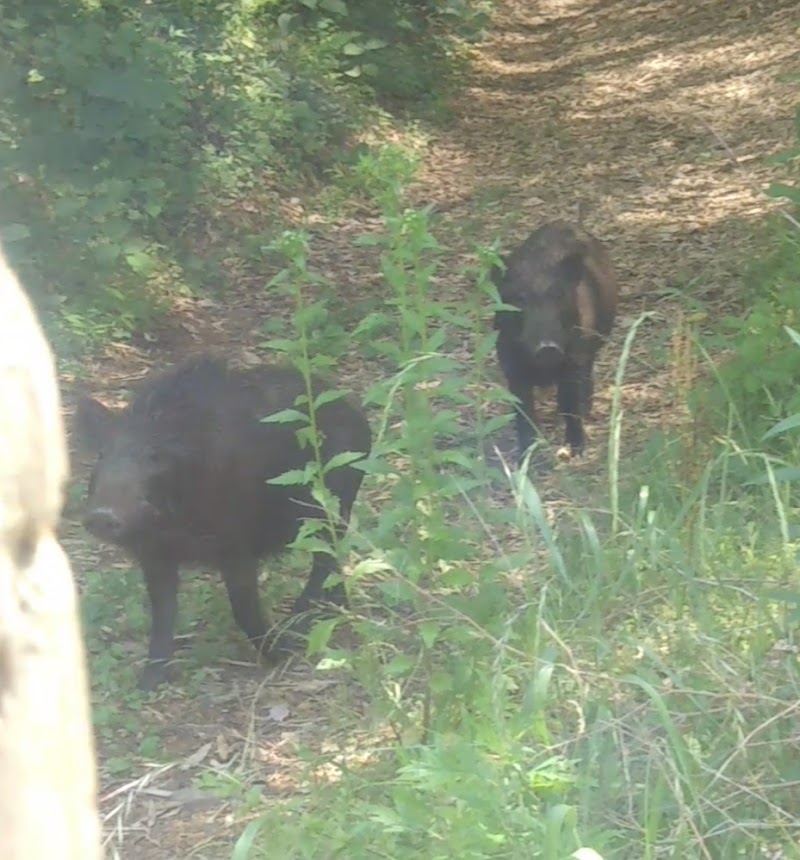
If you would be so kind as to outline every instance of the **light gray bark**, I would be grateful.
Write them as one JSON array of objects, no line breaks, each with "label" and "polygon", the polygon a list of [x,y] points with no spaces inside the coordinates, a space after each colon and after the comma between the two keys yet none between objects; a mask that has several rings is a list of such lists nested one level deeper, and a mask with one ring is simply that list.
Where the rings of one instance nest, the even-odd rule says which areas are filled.
[{"label": "light gray bark", "polygon": [[0,252],[0,856],[5,860],[97,860],[101,857],[96,790],[96,764],[90,724],[84,649],[78,621],[76,593],[69,563],[56,537],[68,465],[53,356],[30,303]]}]

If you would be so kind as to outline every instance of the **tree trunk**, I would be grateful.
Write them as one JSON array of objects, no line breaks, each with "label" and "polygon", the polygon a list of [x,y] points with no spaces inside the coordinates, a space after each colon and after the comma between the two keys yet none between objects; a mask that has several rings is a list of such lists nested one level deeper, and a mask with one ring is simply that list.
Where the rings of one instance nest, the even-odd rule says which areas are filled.
[{"label": "tree trunk", "polygon": [[55,536],[67,473],[66,446],[53,358],[30,303],[0,253],[0,856],[5,860],[99,860],[101,854],[96,792],[96,765],[90,724],[84,649],[77,614],[76,594],[69,564]]}]

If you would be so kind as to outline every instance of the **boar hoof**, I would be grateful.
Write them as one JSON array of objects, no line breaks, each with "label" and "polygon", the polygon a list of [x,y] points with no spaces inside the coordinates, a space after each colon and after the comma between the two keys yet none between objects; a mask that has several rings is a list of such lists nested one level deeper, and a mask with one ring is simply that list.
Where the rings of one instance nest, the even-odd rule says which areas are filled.
[{"label": "boar hoof", "polygon": [[324,589],[319,597],[314,597],[304,594],[300,595],[293,606],[292,615],[301,615],[313,610],[328,615],[333,607],[347,607],[348,603],[345,586],[341,582],[330,588]]},{"label": "boar hoof", "polygon": [[138,685],[140,690],[144,692],[150,692],[154,690],[158,687],[169,682],[170,678],[170,674],[166,662],[151,662],[145,667],[140,676]]}]

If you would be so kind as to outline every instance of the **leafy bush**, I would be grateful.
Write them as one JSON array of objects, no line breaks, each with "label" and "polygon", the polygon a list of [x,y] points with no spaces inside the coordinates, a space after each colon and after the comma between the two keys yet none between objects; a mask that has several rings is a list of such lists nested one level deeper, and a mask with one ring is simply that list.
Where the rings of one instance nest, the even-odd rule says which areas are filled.
[{"label": "leafy bush", "polygon": [[[384,369],[385,378],[373,384],[365,395],[378,427],[368,469],[386,502],[368,529],[362,560],[347,579],[363,598],[360,581],[370,582],[374,605],[352,623],[357,643],[348,651],[330,649],[330,638],[341,618],[317,623],[309,638],[309,650],[330,666],[347,666],[370,696],[373,712],[385,718],[406,742],[383,762],[391,784],[345,802],[342,787],[321,793],[303,813],[304,834],[260,821],[245,834],[235,856],[247,857],[261,827],[270,832],[269,849],[287,857],[311,857],[337,850],[353,857],[369,857],[378,842],[386,856],[479,858],[528,855],[531,845],[544,845],[547,855],[565,845],[579,847],[574,810],[557,802],[574,782],[570,763],[560,756],[540,756],[537,746],[548,734],[542,718],[552,666],[518,666],[512,655],[521,644],[513,625],[532,608],[512,609],[505,583],[509,559],[484,560],[478,550],[480,534],[467,539],[459,512],[472,498],[479,500],[492,471],[464,445],[460,413],[467,408],[474,423],[469,432],[474,447],[511,419],[506,409],[500,418],[487,415],[492,400],[506,398],[499,386],[474,399],[465,392],[480,392],[494,336],[473,331],[482,303],[494,293],[486,274],[496,255],[492,249],[480,249],[479,284],[467,307],[451,308],[441,302],[435,289],[442,251],[431,230],[430,212],[403,206],[403,188],[414,175],[415,163],[402,150],[387,147],[362,158],[357,167],[362,183],[381,206],[385,225],[382,235],[361,240],[377,248],[387,293],[379,308],[363,318],[352,335]],[[283,249],[292,262],[286,279],[297,292],[298,338],[277,347],[311,363],[301,344],[307,343],[310,306],[303,301],[299,287],[307,280],[302,237],[284,238]],[[450,343],[474,336],[477,360],[461,363],[447,356]],[[348,788],[360,794],[356,774]],[[289,809],[280,813],[287,822],[295,820]]]},{"label": "leafy bush", "polygon": [[4,201],[0,233],[23,279],[43,311],[59,313],[62,331],[78,341],[128,335],[176,289],[186,288],[183,268],[194,221],[218,210],[221,199],[242,196],[266,170],[284,185],[303,172],[324,170],[336,161],[365,115],[346,90],[334,65],[297,38],[282,39],[233,5],[214,7],[212,19],[189,19],[174,5],[158,9],[111,2],[90,5],[74,2],[0,5],[0,73],[5,84],[0,103],[0,188]]},{"label": "leafy bush", "polygon": [[[437,287],[441,253],[430,212],[404,207],[402,191],[415,166],[402,152],[386,148],[361,159],[357,171],[382,208],[384,231],[368,240],[378,250],[385,291],[381,306],[362,320],[351,337],[383,372],[367,391],[376,438],[356,531],[359,559],[347,579],[353,590],[349,648],[330,638],[340,619],[324,620],[310,632],[309,652],[319,655],[318,672],[337,670],[344,718],[332,707],[319,751],[301,750],[308,767],[293,798],[270,797],[259,818],[246,824],[232,860],[280,855],[288,860],[326,856],[412,858],[416,860],[530,858],[545,860],[662,857],[759,858],[768,848],[791,853],[797,840],[795,769],[785,756],[800,708],[797,656],[776,646],[796,635],[797,553],[785,524],[794,514],[783,493],[766,479],[742,501],[729,466],[741,453],[731,444],[675,497],[655,490],[676,483],[672,464],[654,457],[631,464],[619,452],[624,417],[618,392],[612,403],[607,486],[592,490],[584,472],[563,471],[558,514],[526,476],[504,473],[483,458],[484,443],[509,421],[502,387],[490,385],[486,371],[494,340],[478,322],[496,297],[485,276],[495,251],[479,248],[477,268],[462,279],[479,285],[469,300],[450,306]],[[639,323],[626,336],[617,372],[619,393]],[[295,245],[287,285],[304,281],[302,247]],[[307,327],[301,325],[292,353],[304,352]],[[751,455],[769,479],[769,458]],[[377,499],[377,510],[363,513],[364,499]]]},{"label": "leafy bush", "polygon": [[[710,405],[723,415],[731,408],[734,414],[733,429],[746,444],[760,437],[767,427],[787,413],[800,411],[800,388],[796,385],[800,374],[800,353],[784,335],[784,327],[800,325],[800,291],[796,288],[800,274],[800,223],[796,219],[800,214],[800,186],[776,182],[767,191],[770,196],[786,199],[791,204],[794,217],[787,211],[784,218],[773,219],[771,229],[766,233],[767,253],[751,263],[746,278],[749,288],[743,298],[741,314],[727,316],[722,321],[722,332],[711,340],[712,346],[732,351],[732,356],[719,368],[717,382],[711,394]],[[798,144],[772,161],[789,166],[800,164],[800,107],[795,122]]]},{"label": "leafy bush", "polygon": [[709,339],[710,346],[729,351],[729,357],[719,366],[710,404],[725,425],[727,410],[732,408],[734,415],[733,428],[745,445],[757,440],[766,429],[788,411],[800,410],[800,393],[796,381],[800,376],[800,353],[784,335],[784,326],[800,324],[800,294],[796,287],[800,271],[800,231],[791,226],[778,225],[773,250],[752,267],[750,279],[755,285],[741,315],[724,317],[720,325],[720,333]]},{"label": "leafy bush", "polygon": [[479,38],[488,20],[489,3],[485,0],[283,0],[273,5],[265,5],[265,11],[289,30],[298,27],[311,38],[316,39],[320,50],[338,61],[341,72],[349,79],[373,90],[382,104],[392,106],[413,104],[416,112],[425,101],[439,102],[458,67],[455,51],[457,40]]}]

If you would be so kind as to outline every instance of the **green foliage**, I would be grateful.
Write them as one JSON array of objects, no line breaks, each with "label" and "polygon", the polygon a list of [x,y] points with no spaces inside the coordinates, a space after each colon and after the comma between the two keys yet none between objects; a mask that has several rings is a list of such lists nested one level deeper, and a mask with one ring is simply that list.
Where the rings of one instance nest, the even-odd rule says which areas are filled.
[{"label": "green foliage", "polygon": [[[330,626],[311,632],[309,652],[323,652],[317,670],[346,670],[368,704],[358,721],[388,727],[396,743],[374,742],[369,765],[351,752],[352,740],[309,757],[304,794],[266,806],[260,818],[246,825],[232,858],[346,856],[350,857],[487,858],[646,857],[760,857],[766,847],[794,845],[794,772],[784,753],[797,711],[800,677],[794,657],[776,652],[775,641],[795,634],[798,584],[792,536],[784,526],[795,515],[788,496],[770,478],[770,458],[752,455],[749,474],[759,467],[766,480],[743,495],[730,466],[742,455],[733,444],[711,461],[685,493],[659,492],[676,480],[672,462],[660,455],[626,465],[617,442],[624,418],[619,397],[613,401],[607,489],[589,493],[585,484],[563,475],[568,505],[554,520],[542,495],[526,477],[493,469],[480,454],[484,442],[509,420],[502,394],[486,381],[493,339],[474,323],[496,298],[485,277],[495,251],[480,248],[473,297],[453,307],[437,288],[442,257],[430,211],[405,207],[402,194],[416,168],[406,154],[388,147],[361,159],[356,172],[382,208],[384,231],[367,242],[378,251],[385,289],[382,304],[362,318],[351,336],[381,369],[364,397],[375,415],[376,441],[369,465],[371,492],[381,503],[370,519],[361,513],[358,560],[349,577],[353,588],[352,647],[334,646]],[[304,281],[302,242],[290,253],[292,281]],[[638,325],[626,340],[616,377],[620,386]],[[472,362],[457,361],[452,345],[466,340]]]},{"label": "green foliage", "polygon": [[[269,288],[281,287],[294,301],[293,324],[294,336],[270,339],[261,345],[285,356],[303,375],[306,390],[292,407],[262,419],[269,422],[301,424],[296,433],[300,448],[311,448],[312,458],[304,469],[285,472],[269,482],[286,486],[304,485],[309,487],[313,499],[326,514],[326,520],[307,520],[302,525],[291,548],[326,553],[344,552],[345,541],[337,541],[337,526],[340,521],[339,500],[326,486],[326,476],[333,470],[362,459],[365,451],[341,451],[325,463],[322,450],[324,439],[317,421],[318,411],[326,404],[345,396],[347,392],[330,389],[314,392],[313,375],[323,377],[335,362],[335,357],[325,347],[345,345],[341,329],[329,315],[324,300],[309,300],[307,293],[311,287],[320,284],[320,279],[309,271],[307,264],[308,238],[303,232],[287,231],[265,250],[279,253],[289,261],[289,266],[270,282]],[[332,576],[325,586],[330,587],[335,584]],[[321,629],[332,630],[332,625],[328,624]],[[325,531],[325,539],[319,536],[320,531]]]},{"label": "green foliage", "polygon": [[[731,358],[720,367],[710,403],[724,422],[728,420],[727,411],[733,411],[733,430],[746,445],[759,438],[765,429],[786,413],[800,411],[800,393],[796,381],[800,376],[800,355],[784,334],[784,327],[800,325],[800,292],[796,289],[800,271],[800,223],[790,216],[775,221],[766,235],[767,252],[751,264],[747,277],[750,288],[745,296],[744,312],[723,318],[720,333],[710,340],[710,346],[734,351]],[[800,189],[796,184],[776,183],[767,190],[770,196],[787,199],[792,205],[795,215],[800,214]],[[785,165],[796,165],[800,152],[800,144],[774,160]],[[800,143],[800,107],[796,119],[797,138]]]},{"label": "green foliage", "polygon": [[279,856],[292,860],[341,855],[360,860],[376,856],[422,858],[429,860],[529,857],[561,858],[569,856],[567,846],[579,844],[574,810],[555,804],[547,815],[542,814],[536,794],[538,788],[569,779],[556,762],[536,761],[532,750],[508,750],[454,736],[440,739],[423,749],[412,749],[391,780],[386,767],[376,768],[371,785],[364,775],[345,768],[339,782],[316,790],[310,802],[280,802],[245,830],[232,854],[233,860],[253,857],[252,847],[260,835]]},{"label": "green foliage", "polygon": [[240,808],[245,810],[257,808],[263,801],[263,797],[261,791],[255,788],[249,788],[238,780],[235,775],[221,770],[206,770],[195,779],[195,787],[206,795],[217,797],[222,800],[237,802]]},{"label": "green foliage", "polygon": [[[345,857],[472,858],[600,858],[729,858],[798,857],[797,764],[791,752],[800,710],[800,670],[797,659],[798,608],[796,466],[783,466],[761,448],[747,452],[732,438],[701,445],[698,470],[673,438],[653,439],[642,457],[626,462],[619,442],[626,432],[621,385],[642,317],[627,332],[615,377],[606,484],[598,488],[581,469],[559,472],[557,506],[527,477],[490,466],[481,452],[509,421],[506,397],[486,373],[494,345],[481,320],[497,298],[486,277],[495,249],[477,248],[478,265],[460,280],[478,287],[452,303],[441,291],[444,257],[432,212],[406,207],[403,190],[414,177],[416,162],[404,151],[385,147],[358,159],[353,175],[383,211],[383,233],[361,241],[375,250],[384,282],[380,297],[348,331],[325,294],[337,295],[306,266],[308,236],[286,232],[269,249],[287,257],[288,268],[269,285],[293,298],[292,336],[275,336],[267,343],[308,372],[329,367],[353,343],[369,364],[367,401],[377,437],[354,532],[341,552],[356,544],[348,646],[332,638],[337,620],[317,623],[307,643],[321,673],[338,669],[350,707],[338,726],[332,707],[322,750],[302,750],[307,766],[295,796],[262,799],[243,774],[209,769],[194,784],[237,804],[249,820],[232,852],[233,859]],[[769,421],[767,439],[796,452],[800,411],[792,387],[800,337],[792,326],[798,309],[789,288],[797,274],[797,235],[789,230],[763,266],[768,291],[755,294],[745,320],[727,320],[741,348],[720,371],[720,404],[734,406],[744,435]],[[85,610],[90,634],[98,725],[103,743],[138,731],[125,652],[108,634],[128,586],[91,584]],[[204,619],[220,597],[217,589],[187,611]],[[138,751],[152,758],[155,738],[143,731]],[[127,772],[131,756],[110,758],[114,772]],[[310,480],[319,488],[321,469],[285,478]],[[130,626],[142,624],[141,610],[125,610]],[[312,413],[305,437],[319,446]],[[309,10],[339,14],[319,0]]]},{"label": "green foliage", "polygon": [[774,249],[752,267],[751,280],[758,285],[752,290],[750,299],[741,315],[729,315],[720,322],[720,333],[708,339],[709,347],[731,350],[730,357],[718,368],[716,384],[710,403],[722,417],[729,406],[735,411],[734,430],[748,444],[758,438],[770,424],[787,412],[800,409],[800,392],[795,382],[800,376],[800,354],[784,333],[784,326],[800,324],[800,295],[795,287],[800,273],[800,231],[791,226],[777,225]]},{"label": "green foliage", "polygon": [[372,89],[382,103],[397,106],[413,103],[418,112],[421,102],[429,102],[441,106],[441,99],[458,68],[456,60],[458,39],[479,39],[487,22],[489,3],[483,0],[332,0],[283,0],[274,4],[265,4],[265,11],[276,19],[286,32],[299,28],[317,43],[319,51],[337,60],[342,74],[352,81]]},{"label": "green foliage", "polygon": [[60,350],[128,337],[168,305],[173,294],[189,289],[192,273],[205,268],[195,263],[195,226],[227,200],[238,199],[259,184],[265,171],[276,185],[297,182],[300,174],[321,174],[344,157],[352,135],[366,117],[365,108],[348,93],[334,61],[298,36],[282,37],[275,27],[267,28],[236,3],[212,7],[207,18],[183,14],[179,4],[164,4],[163,8],[113,3],[0,3],[0,74],[4,83],[0,96],[0,188],[4,201],[0,232],[10,258],[42,311],[61,320],[55,335]]},{"label": "green foliage", "polygon": [[92,718],[98,741],[106,751],[104,766],[114,776],[127,775],[134,766],[135,753],[150,757],[158,751],[158,738],[152,730],[142,726],[139,716],[143,703],[143,696],[136,687],[136,674],[126,647],[111,634],[119,622],[119,616],[124,613],[126,626],[145,634],[146,624],[141,577],[138,571],[108,573],[104,571],[89,576],[86,592],[81,604],[83,628],[86,632],[90,679],[92,683]]},{"label": "green foliage", "polygon": [[[477,266],[462,278],[478,287],[454,303],[440,289],[444,257],[431,211],[408,208],[403,197],[417,164],[406,152],[387,146],[359,159],[355,175],[382,210],[383,230],[361,241],[375,249],[384,284],[380,300],[347,331],[324,296],[335,293],[308,268],[306,234],[287,232],[267,249],[288,259],[287,269],[267,286],[293,298],[292,336],[272,337],[267,343],[308,373],[330,367],[353,343],[370,364],[368,402],[376,439],[355,528],[337,554],[357,546],[349,581],[353,606],[347,647],[333,637],[338,619],[319,622],[309,635],[308,653],[318,656],[317,672],[347,674],[345,729],[332,723],[322,751],[303,751],[307,767],[295,796],[262,798],[245,771],[209,769],[194,779],[199,789],[226,798],[248,817],[232,857],[311,857],[508,858],[761,858],[768,852],[796,857],[796,764],[786,753],[797,724],[800,678],[795,651],[799,586],[790,475],[763,453],[746,454],[731,443],[716,448],[693,481],[684,481],[670,453],[656,444],[639,460],[625,462],[618,441],[626,430],[619,392],[613,399],[606,487],[591,486],[580,471],[561,471],[564,506],[556,516],[544,493],[525,476],[492,467],[481,453],[509,419],[505,393],[488,380],[494,339],[478,321],[497,298],[485,275],[496,256],[493,248],[476,248]],[[138,757],[157,758],[161,739],[139,717],[141,709],[130,652],[115,637],[121,620],[144,641],[143,587],[136,572],[92,577],[83,606],[91,658],[95,719],[107,769],[127,775]],[[223,590],[199,577],[180,613],[231,632]],[[161,700],[203,692],[203,674],[226,648],[205,635],[188,655],[188,685],[159,692]],[[636,322],[625,339],[616,376],[618,393],[640,326]],[[792,417],[773,429],[772,436],[794,436],[800,420]],[[309,480],[319,489],[322,469],[286,478]],[[313,413],[305,437],[318,446]],[[314,534],[303,534],[299,546],[314,547]],[[781,333],[791,348],[798,349],[795,333]]]}]

